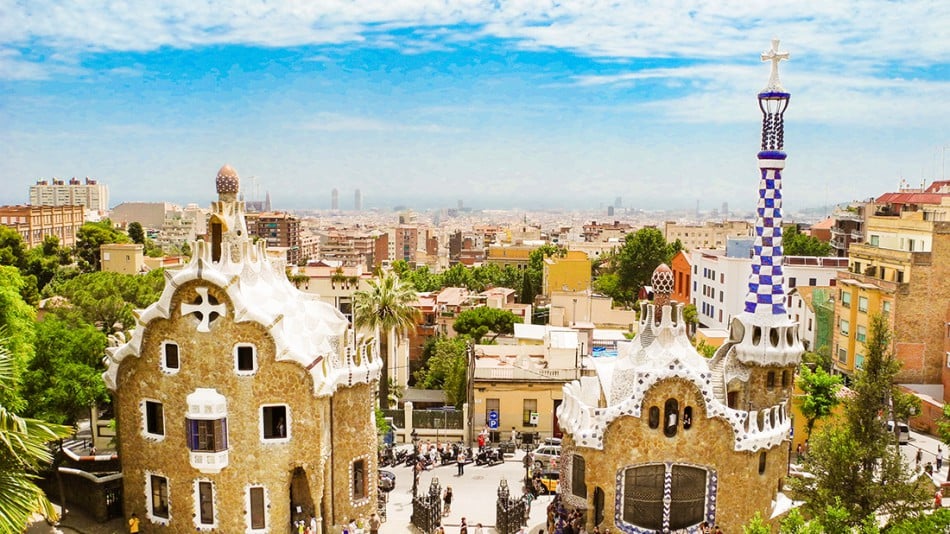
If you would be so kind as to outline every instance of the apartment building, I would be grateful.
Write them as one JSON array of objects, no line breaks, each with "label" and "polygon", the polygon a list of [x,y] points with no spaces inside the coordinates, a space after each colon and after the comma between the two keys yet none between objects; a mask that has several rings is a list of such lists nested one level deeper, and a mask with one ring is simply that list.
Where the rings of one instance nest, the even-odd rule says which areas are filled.
[{"label": "apartment building", "polygon": [[746,221],[707,222],[701,225],[691,224],[680,224],[674,221],[668,221],[663,225],[664,236],[667,242],[672,242],[679,239],[686,250],[709,249],[720,249],[725,247],[728,239],[736,237],[747,237],[751,235],[752,224]]},{"label": "apartment building", "polygon": [[79,205],[90,211],[94,211],[100,214],[105,214],[109,209],[109,187],[87,177],[82,181],[74,177],[67,182],[56,178],[49,180],[41,179],[31,186],[29,192],[30,204],[36,206],[68,206]]},{"label": "apartment building", "polygon": [[300,236],[301,238],[300,222],[297,217],[283,212],[265,212],[256,214],[247,214],[248,230],[252,236],[256,236],[264,240],[269,248],[281,248],[286,250],[286,260],[288,265],[297,265],[308,258],[301,257]]},{"label": "apartment building", "polygon": [[46,236],[56,236],[61,246],[70,247],[77,245],[78,231],[84,223],[85,208],[79,205],[55,206],[18,205],[16,206],[0,206],[0,224],[10,227],[17,231],[21,236],[25,245],[30,248],[40,245]]}]

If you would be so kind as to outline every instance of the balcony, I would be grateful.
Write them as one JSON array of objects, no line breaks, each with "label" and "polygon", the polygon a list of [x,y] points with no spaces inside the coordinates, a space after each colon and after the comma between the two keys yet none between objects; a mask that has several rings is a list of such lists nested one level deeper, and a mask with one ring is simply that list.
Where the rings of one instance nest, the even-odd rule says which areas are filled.
[{"label": "balcony", "polygon": [[207,452],[189,451],[189,458],[191,466],[203,473],[217,473],[227,466],[229,459],[227,450],[216,452]]},{"label": "balcony", "polygon": [[476,380],[493,381],[530,381],[534,382],[541,381],[566,382],[576,379],[580,376],[595,376],[594,369],[528,369],[516,367],[476,368],[474,375]]}]

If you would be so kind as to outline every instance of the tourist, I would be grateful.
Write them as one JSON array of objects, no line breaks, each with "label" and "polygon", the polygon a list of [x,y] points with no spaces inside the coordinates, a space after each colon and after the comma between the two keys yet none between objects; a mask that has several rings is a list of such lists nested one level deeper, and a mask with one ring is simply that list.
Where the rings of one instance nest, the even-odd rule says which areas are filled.
[{"label": "tourist", "polygon": [[137,534],[140,532],[139,527],[140,522],[138,518],[136,513],[132,513],[131,517],[128,522],[129,528],[129,534]]},{"label": "tourist", "polygon": [[443,515],[446,516],[451,513],[451,505],[453,497],[453,494],[451,486],[447,486],[443,496],[444,508]]},{"label": "tourist", "polygon": [[916,466],[919,470],[922,459],[922,449],[920,448],[919,447],[916,453],[915,460],[915,461]]},{"label": "tourist", "polygon": [[477,523],[473,534],[485,534],[482,523]]},{"label": "tourist", "polygon": [[464,476],[464,466],[466,458],[464,452],[460,449],[458,453],[457,460],[457,476]]},{"label": "tourist", "polygon": [[511,436],[510,440],[512,443],[516,442],[517,438],[517,432],[514,426],[513,425],[511,432]]},{"label": "tourist", "polygon": [[477,440],[478,447],[479,453],[484,448],[486,444],[487,434],[487,428],[478,435]]},{"label": "tourist", "polygon": [[314,514],[311,514],[310,519],[310,528],[313,534],[316,534],[318,530],[317,529],[317,520]]},{"label": "tourist", "polygon": [[381,520],[378,513],[374,512],[371,517],[369,521],[370,534],[378,534],[381,524]]},{"label": "tourist", "polygon": [[940,488],[938,488],[935,493],[934,502],[934,508],[937,509],[942,508],[942,492]]},{"label": "tourist", "polygon": [[938,446],[936,458],[936,469],[938,472],[941,470],[943,462],[943,458],[942,447]]},{"label": "tourist", "polygon": [[459,534],[468,534],[468,527],[467,522],[465,517],[462,517],[460,527]]}]

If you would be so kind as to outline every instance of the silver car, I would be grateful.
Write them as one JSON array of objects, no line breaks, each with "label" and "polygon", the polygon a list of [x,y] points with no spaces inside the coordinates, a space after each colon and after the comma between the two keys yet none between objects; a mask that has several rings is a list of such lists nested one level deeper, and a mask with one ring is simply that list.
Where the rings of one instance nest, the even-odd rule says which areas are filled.
[{"label": "silver car", "polygon": [[541,445],[531,452],[533,463],[537,469],[543,469],[556,468],[560,457],[561,451],[560,445]]}]

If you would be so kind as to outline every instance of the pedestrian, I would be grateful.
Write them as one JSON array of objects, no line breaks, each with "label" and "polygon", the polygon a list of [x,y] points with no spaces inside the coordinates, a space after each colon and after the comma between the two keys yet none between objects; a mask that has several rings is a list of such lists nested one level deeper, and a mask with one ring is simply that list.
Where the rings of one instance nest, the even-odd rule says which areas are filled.
[{"label": "pedestrian", "polygon": [[514,426],[513,425],[511,432],[511,436],[510,440],[512,443],[516,442],[517,436],[517,432]]},{"label": "pedestrian", "polygon": [[460,527],[459,534],[468,534],[468,527],[467,522],[465,517],[462,517]]},{"label": "pedestrian", "polygon": [[381,524],[381,520],[378,513],[374,512],[369,520],[369,524],[370,534],[378,534]]},{"label": "pedestrian", "polygon": [[919,470],[920,464],[922,460],[922,450],[923,449],[919,448],[918,449],[915,456],[915,460],[916,466]]},{"label": "pedestrian", "polygon": [[453,498],[453,494],[451,486],[447,486],[443,496],[444,507],[443,514],[445,517],[451,513],[451,505]]},{"label": "pedestrian", "polygon": [[485,534],[483,528],[483,524],[481,523],[477,523],[473,534]]},{"label": "pedestrian", "polygon": [[936,469],[938,472],[941,470],[943,461],[943,457],[942,448],[938,446],[936,458]]},{"label": "pedestrian", "polygon": [[457,476],[463,476],[464,474],[465,454],[460,449],[457,458]]},{"label": "pedestrian", "polygon": [[312,533],[315,534],[317,533],[317,520],[314,514],[311,514],[310,519],[310,528]]},{"label": "pedestrian", "polygon": [[940,508],[942,508],[942,493],[941,489],[938,488],[935,493],[934,502],[934,507],[935,509]]},{"label": "pedestrian", "polygon": [[478,448],[479,452],[485,447],[486,441],[486,437],[487,433],[488,432],[484,431],[478,435],[477,440]]},{"label": "pedestrian", "polygon": [[140,532],[139,527],[140,522],[138,518],[136,513],[132,513],[132,514],[128,522],[129,528],[129,534],[137,534]]},{"label": "pedestrian", "polygon": [[803,451],[803,447],[802,443],[797,444],[796,453],[796,459],[800,461]]}]

